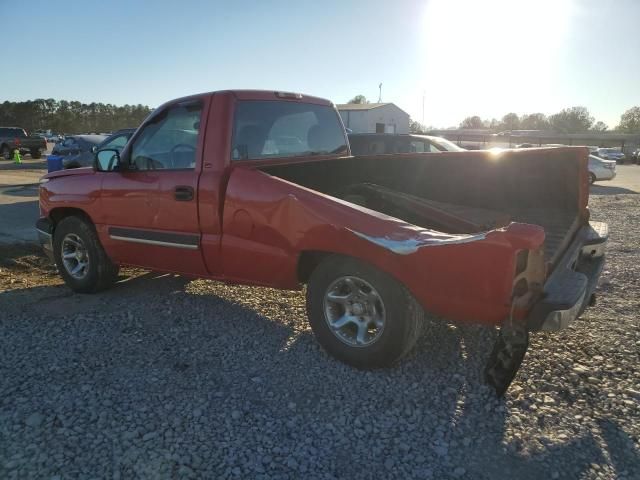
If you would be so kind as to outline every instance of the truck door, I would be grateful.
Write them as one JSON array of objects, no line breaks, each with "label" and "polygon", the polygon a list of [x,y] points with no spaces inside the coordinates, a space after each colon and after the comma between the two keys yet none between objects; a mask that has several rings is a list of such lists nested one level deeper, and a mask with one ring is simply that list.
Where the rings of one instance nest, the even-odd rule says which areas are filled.
[{"label": "truck door", "polygon": [[198,179],[201,170],[202,130],[200,126],[205,102],[199,99],[170,105],[149,118],[122,153],[121,163],[130,165],[125,170],[100,173],[103,177],[100,202],[103,215],[100,235],[107,252],[119,262],[155,269],[195,275],[207,275],[201,252],[201,237],[198,218]]}]

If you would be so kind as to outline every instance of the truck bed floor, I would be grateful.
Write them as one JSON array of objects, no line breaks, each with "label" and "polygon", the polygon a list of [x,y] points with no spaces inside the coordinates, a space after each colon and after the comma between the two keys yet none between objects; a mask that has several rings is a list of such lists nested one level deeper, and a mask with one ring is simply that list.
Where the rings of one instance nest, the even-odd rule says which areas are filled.
[{"label": "truck bed floor", "polygon": [[538,225],[543,227],[545,231],[545,259],[550,262],[555,263],[557,256],[561,253],[571,240],[577,228],[577,216],[575,212],[557,209],[537,208],[529,208],[525,209],[519,209],[511,212],[514,221]]}]

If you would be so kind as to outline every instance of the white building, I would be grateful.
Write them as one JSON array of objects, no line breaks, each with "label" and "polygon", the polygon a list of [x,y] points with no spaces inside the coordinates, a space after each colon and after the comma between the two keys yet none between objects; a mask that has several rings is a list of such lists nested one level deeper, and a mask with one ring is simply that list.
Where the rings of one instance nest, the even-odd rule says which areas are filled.
[{"label": "white building", "polygon": [[369,103],[367,104],[338,104],[337,108],[342,118],[344,125],[354,133],[392,133],[409,134],[409,114],[404,111],[392,103]]}]

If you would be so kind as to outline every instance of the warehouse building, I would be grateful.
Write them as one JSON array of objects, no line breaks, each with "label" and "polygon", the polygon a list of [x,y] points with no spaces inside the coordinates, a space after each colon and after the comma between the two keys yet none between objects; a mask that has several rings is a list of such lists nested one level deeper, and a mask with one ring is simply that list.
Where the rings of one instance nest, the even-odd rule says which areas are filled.
[{"label": "warehouse building", "polygon": [[388,133],[409,134],[409,114],[404,111],[392,103],[369,103],[367,104],[338,104],[337,108],[342,118],[344,125],[354,133]]}]

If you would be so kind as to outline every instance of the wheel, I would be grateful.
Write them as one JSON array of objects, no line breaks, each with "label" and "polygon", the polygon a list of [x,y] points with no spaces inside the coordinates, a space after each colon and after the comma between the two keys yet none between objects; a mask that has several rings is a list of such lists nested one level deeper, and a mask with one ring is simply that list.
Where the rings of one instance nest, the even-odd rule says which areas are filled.
[{"label": "wheel", "polygon": [[2,148],[0,153],[5,160],[11,160],[12,156],[12,153],[10,148],[6,145],[5,144]]},{"label": "wheel", "polygon": [[32,159],[37,159],[41,158],[41,153],[40,149],[31,149],[30,152]]},{"label": "wheel", "polygon": [[66,284],[74,291],[80,293],[92,293],[108,288],[116,281],[119,269],[107,256],[100,242],[93,226],[88,220],[72,215],[61,220],[55,227],[53,242],[54,258],[59,271]]},{"label": "wheel", "polygon": [[589,173],[589,184],[594,184],[597,179],[596,178],[595,174],[591,173]]},{"label": "wheel", "polygon": [[392,365],[410,351],[421,333],[424,321],[424,311],[405,287],[388,275],[358,260],[334,254],[321,262],[311,275],[307,289],[307,309],[311,326],[318,341],[327,352],[341,361],[358,368],[377,368]]}]

